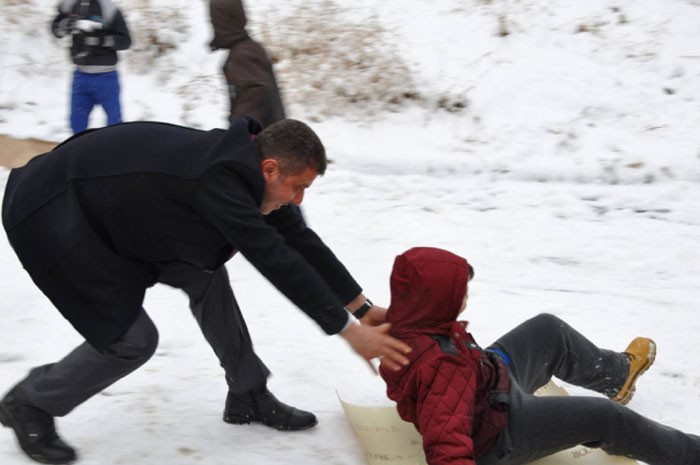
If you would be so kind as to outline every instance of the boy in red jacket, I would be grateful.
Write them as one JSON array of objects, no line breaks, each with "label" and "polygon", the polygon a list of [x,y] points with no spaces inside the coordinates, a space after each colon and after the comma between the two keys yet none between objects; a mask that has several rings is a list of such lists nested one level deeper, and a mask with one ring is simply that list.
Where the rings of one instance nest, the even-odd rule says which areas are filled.
[{"label": "boy in red jacket", "polygon": [[[520,465],[580,444],[600,448],[613,455],[623,455],[654,465],[700,465],[700,437],[683,433],[645,418],[624,406],[632,396],[636,379],[654,362],[655,344],[648,338],[636,338],[623,353],[601,349],[557,317],[543,314],[530,319],[503,336],[486,350],[482,350],[466,330],[467,323],[455,321],[467,304],[467,284],[475,272],[465,259],[444,250],[432,248],[413,248],[396,258],[391,277],[391,303],[386,317],[392,326],[391,335],[412,346],[409,365],[396,372],[380,365],[380,372],[387,384],[387,395],[395,401],[401,418],[413,423],[422,435],[427,462],[431,465]],[[596,391],[608,397],[538,397],[532,394],[553,376],[572,384]]]}]

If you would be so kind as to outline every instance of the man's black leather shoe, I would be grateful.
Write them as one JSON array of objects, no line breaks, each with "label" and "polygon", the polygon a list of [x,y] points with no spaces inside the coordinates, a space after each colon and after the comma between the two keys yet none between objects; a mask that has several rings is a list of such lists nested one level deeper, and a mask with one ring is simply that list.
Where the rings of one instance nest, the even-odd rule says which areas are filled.
[{"label": "man's black leather shoe", "polygon": [[42,463],[59,465],[72,463],[77,457],[74,449],[69,446],[58,437],[55,429],[53,416],[38,408],[24,404],[15,396],[14,391],[10,391],[0,402],[0,423],[4,426],[13,428],[20,446],[25,453],[34,460]]},{"label": "man's black leather shoe", "polygon": [[265,387],[257,391],[251,391],[242,395],[235,395],[229,392],[227,396],[225,409],[223,418],[225,422],[235,424],[261,423],[279,430],[290,431],[309,429],[318,423],[314,414],[292,407],[281,402]]}]

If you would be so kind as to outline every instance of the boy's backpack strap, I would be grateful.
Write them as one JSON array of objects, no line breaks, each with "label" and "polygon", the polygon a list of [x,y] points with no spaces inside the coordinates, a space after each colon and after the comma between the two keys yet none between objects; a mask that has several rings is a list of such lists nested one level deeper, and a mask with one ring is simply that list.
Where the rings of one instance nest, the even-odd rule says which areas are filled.
[{"label": "boy's backpack strap", "polygon": [[429,337],[436,341],[443,353],[450,354],[450,355],[459,356],[459,352],[454,342],[449,336],[436,334]]}]

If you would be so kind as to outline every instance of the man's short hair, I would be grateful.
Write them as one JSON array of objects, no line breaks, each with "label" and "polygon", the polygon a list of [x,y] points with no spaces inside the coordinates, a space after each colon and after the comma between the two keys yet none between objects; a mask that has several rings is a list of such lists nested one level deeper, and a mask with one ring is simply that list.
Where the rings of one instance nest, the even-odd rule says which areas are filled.
[{"label": "man's short hair", "polygon": [[283,175],[293,175],[301,173],[307,168],[312,168],[320,175],[324,175],[327,165],[327,160],[324,146],[319,138],[313,130],[303,122],[292,119],[285,119],[274,123],[264,129],[256,136],[256,142],[262,159],[276,159],[280,165],[280,169]]}]

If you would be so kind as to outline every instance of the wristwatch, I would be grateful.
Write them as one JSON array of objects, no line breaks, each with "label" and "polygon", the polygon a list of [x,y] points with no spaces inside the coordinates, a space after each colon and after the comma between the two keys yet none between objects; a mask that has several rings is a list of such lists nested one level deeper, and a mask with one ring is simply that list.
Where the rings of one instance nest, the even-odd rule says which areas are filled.
[{"label": "wristwatch", "polygon": [[366,299],[366,300],[358,309],[353,312],[351,312],[355,318],[360,319],[366,314],[373,305],[373,304],[370,299]]}]

